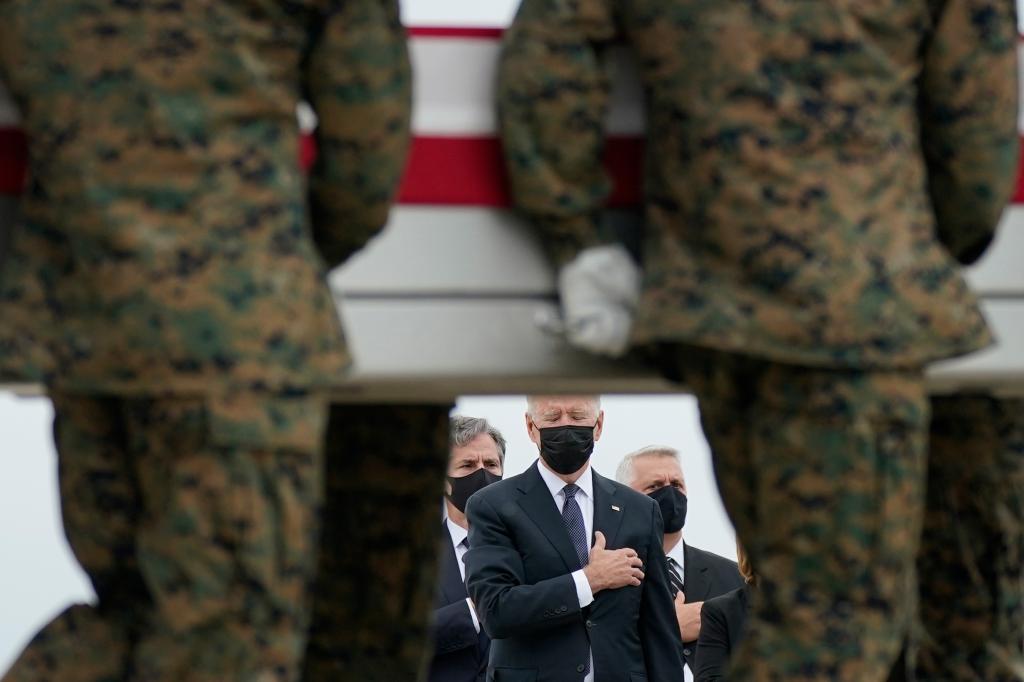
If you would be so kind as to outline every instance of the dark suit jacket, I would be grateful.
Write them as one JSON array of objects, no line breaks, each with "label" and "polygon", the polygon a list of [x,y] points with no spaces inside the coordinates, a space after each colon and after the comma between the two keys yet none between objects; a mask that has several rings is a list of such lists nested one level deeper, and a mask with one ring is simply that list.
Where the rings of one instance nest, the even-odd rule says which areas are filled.
[{"label": "dark suit jacket", "polygon": [[484,631],[477,633],[466,600],[468,593],[461,577],[453,544],[446,524],[443,524],[443,548],[439,576],[439,583],[432,632],[435,649],[428,677],[428,682],[475,682],[483,680],[486,669],[490,640]]},{"label": "dark suit jacket", "polygon": [[694,668],[695,682],[716,682],[723,679],[731,653],[741,638],[747,618],[749,608],[750,586],[745,586],[705,602],[701,612],[702,623],[700,636],[698,641]]},{"label": "dark suit jacket", "polygon": [[648,497],[594,473],[594,530],[603,532],[609,549],[632,547],[641,557],[646,575],[641,585],[598,592],[591,604],[581,610],[571,573],[581,567],[558,509],[535,464],[525,472],[489,486],[474,494],[467,505],[471,548],[467,555],[467,586],[485,630],[492,638],[487,680],[495,682],[570,682],[582,680],[585,662],[593,654],[595,677],[601,682],[624,682],[682,680],[683,672],[676,621],[668,584],[667,567],[662,548],[662,523],[657,504]]},{"label": "dark suit jacket", "polygon": [[[743,586],[744,582],[739,572],[736,562],[684,543],[684,582],[686,601],[691,602],[703,601],[720,596]],[[695,671],[693,660],[696,654],[697,641],[683,642],[683,657],[690,670]]]}]

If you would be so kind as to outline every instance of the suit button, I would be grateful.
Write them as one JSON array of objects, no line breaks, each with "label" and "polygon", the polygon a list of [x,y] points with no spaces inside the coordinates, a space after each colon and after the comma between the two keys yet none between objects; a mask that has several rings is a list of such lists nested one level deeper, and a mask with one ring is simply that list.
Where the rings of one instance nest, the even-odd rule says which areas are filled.
[{"label": "suit button", "polygon": [[584,664],[581,664],[577,665],[576,670],[579,673],[583,673],[585,669],[585,665]]},{"label": "suit button", "polygon": [[684,648],[683,651],[684,655],[689,656],[691,655],[691,649],[689,648]]},{"label": "suit button", "polygon": [[593,625],[594,625],[592,621],[588,619],[585,624],[588,629],[593,627]]},{"label": "suit button", "polygon": [[568,609],[566,605],[562,605],[559,610],[559,611],[563,613],[567,612]]}]

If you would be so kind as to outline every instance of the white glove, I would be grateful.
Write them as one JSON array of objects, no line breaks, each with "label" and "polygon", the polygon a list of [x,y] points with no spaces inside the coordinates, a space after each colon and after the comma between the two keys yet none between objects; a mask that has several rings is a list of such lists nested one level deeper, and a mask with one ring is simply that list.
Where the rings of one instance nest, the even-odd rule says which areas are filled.
[{"label": "white glove", "polygon": [[572,345],[590,352],[614,357],[622,355],[627,349],[634,314],[640,295],[640,271],[624,247],[617,244],[587,248],[559,272],[558,281],[566,338]]}]

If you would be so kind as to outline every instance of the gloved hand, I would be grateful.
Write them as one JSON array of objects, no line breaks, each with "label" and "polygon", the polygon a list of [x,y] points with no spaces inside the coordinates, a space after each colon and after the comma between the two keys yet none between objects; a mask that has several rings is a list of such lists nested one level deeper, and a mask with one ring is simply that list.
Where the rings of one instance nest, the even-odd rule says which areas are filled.
[{"label": "gloved hand", "polygon": [[634,314],[640,295],[640,271],[624,247],[618,244],[586,248],[560,270],[558,282],[566,338],[572,345],[593,353],[616,357],[622,355],[627,349]]}]

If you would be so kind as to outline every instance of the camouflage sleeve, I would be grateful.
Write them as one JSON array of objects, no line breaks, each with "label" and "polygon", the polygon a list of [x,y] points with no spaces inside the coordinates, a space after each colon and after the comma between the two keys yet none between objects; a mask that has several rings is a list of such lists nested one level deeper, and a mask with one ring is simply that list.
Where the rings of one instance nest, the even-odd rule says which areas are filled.
[{"label": "camouflage sleeve", "polygon": [[318,155],[310,174],[310,210],[315,243],[331,268],[343,262],[384,226],[405,164],[409,143],[411,99],[411,71],[404,29],[400,22],[397,0],[339,0],[330,2],[305,64],[305,92],[319,120],[315,134]]},{"label": "camouflage sleeve", "polygon": [[538,230],[551,256],[559,265],[573,258],[580,249],[600,243],[600,211],[612,187],[602,165],[604,138],[603,122],[608,98],[608,81],[602,58],[602,47],[616,34],[607,0],[523,0],[511,27],[504,36],[497,86],[499,124],[513,201]]},{"label": "camouflage sleeve", "polygon": [[924,51],[920,106],[922,144],[928,168],[929,191],[937,220],[939,239],[961,263],[970,263],[979,258],[990,243],[1002,211],[1011,194],[1016,177],[1018,144],[1017,101],[1017,28],[1015,3],[1010,0],[948,0],[934,3],[936,23]]}]

